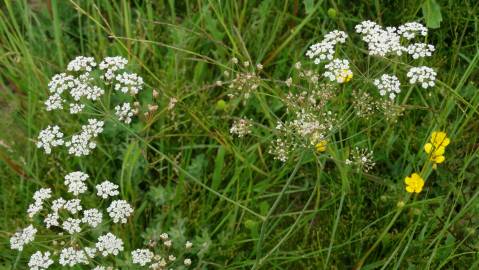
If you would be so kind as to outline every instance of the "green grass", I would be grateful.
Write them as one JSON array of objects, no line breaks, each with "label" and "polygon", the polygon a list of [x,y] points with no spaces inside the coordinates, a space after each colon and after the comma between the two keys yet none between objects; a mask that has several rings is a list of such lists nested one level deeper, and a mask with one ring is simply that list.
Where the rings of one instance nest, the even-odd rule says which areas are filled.
[{"label": "green grass", "polygon": [[[277,118],[287,119],[284,107],[278,101],[289,89],[275,81],[294,76],[293,64],[298,61],[317,70],[304,55],[309,45],[320,40],[327,31],[341,28],[353,36],[354,25],[367,18],[388,26],[422,19],[421,1],[275,1],[206,1],[102,1],[5,1],[0,10],[0,100],[2,116],[0,122],[0,199],[0,269],[25,269],[31,252],[49,244],[46,239],[20,253],[10,249],[8,240],[13,232],[29,223],[26,213],[33,192],[40,187],[61,187],[63,176],[72,170],[83,170],[91,176],[90,186],[107,178],[121,185],[121,196],[131,202],[136,210],[129,223],[115,233],[124,240],[127,251],[142,246],[154,233],[166,231],[205,244],[193,261],[199,269],[479,269],[478,135],[479,93],[477,86],[479,53],[479,8],[476,1],[439,1],[443,19],[440,28],[431,30],[427,41],[437,46],[433,57],[424,60],[424,64],[435,68],[438,73],[437,87],[427,90],[416,87],[403,87],[398,103],[405,110],[396,122],[386,121],[382,115],[365,120],[350,116],[336,131],[325,155],[314,155],[310,152],[300,153],[286,163],[275,161],[268,152]],[[139,99],[143,107],[156,102],[160,107],[152,117],[139,116],[129,128],[110,120],[92,155],[74,159],[61,150],[47,156],[34,145],[38,132],[51,123],[62,122],[70,132],[79,128],[78,119],[67,114],[46,112],[43,103],[48,95],[47,85],[51,76],[64,70],[66,64],[78,54],[98,58],[117,55],[129,58],[131,69],[143,76],[147,85]],[[379,74],[394,70],[404,82],[407,65],[366,57],[363,42],[352,39],[339,51],[353,62],[354,80],[338,89],[340,95],[330,108],[343,117],[351,112],[351,90],[374,90],[371,81]],[[215,87],[215,81],[224,79],[222,72],[231,68],[231,57],[264,65],[261,86],[246,105],[227,98],[227,87]],[[422,148],[432,130],[446,130],[452,142],[446,151],[446,161],[435,171],[425,169],[426,187],[422,193],[410,197],[404,190],[404,177],[421,169],[426,159]],[[368,173],[360,173],[341,162],[355,145],[374,149],[376,167]],[[254,120],[253,134],[240,139],[229,134],[230,124],[240,116]],[[170,97],[179,98],[173,116],[167,108]],[[125,270],[124,256],[110,261]],[[222,110],[215,105],[220,100],[227,100],[227,110]],[[337,9],[337,18],[327,17],[329,8]],[[151,89],[160,91],[159,99],[152,98]],[[399,201],[407,202],[404,208],[396,207]]]}]

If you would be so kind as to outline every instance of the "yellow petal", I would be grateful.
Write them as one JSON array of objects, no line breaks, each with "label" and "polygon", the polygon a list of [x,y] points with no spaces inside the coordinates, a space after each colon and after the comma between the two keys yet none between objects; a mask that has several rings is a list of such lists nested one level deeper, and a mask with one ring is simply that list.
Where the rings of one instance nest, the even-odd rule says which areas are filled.
[{"label": "yellow petal", "polygon": [[327,141],[323,140],[321,141],[315,145],[315,147],[318,152],[322,152],[326,151]]},{"label": "yellow petal", "polygon": [[445,157],[441,155],[442,156],[436,156],[434,160],[435,163],[440,164],[438,163],[443,163],[445,161]]},{"label": "yellow petal", "polygon": [[445,152],[445,147],[441,146],[442,147],[437,147],[434,151],[432,155],[437,156],[443,155]]},{"label": "yellow petal", "polygon": [[432,149],[433,149],[433,145],[430,143],[428,143],[424,145],[424,150],[427,154],[431,153]]},{"label": "yellow petal", "polygon": [[413,173],[411,176],[411,177],[414,181],[415,182],[419,181],[423,181],[420,175],[416,173]]},{"label": "yellow petal", "polygon": [[438,132],[433,132],[431,136],[431,142],[437,147],[443,147],[447,146],[450,142],[450,139],[448,138],[446,133],[441,131],[436,131]]},{"label": "yellow petal", "polygon": [[418,187],[416,187],[414,191],[417,193],[420,193],[422,190],[422,186]]},{"label": "yellow petal", "polygon": [[414,188],[411,186],[406,186],[406,191],[410,193],[413,193],[414,192]]},{"label": "yellow petal", "polygon": [[405,184],[410,185],[414,182],[413,181],[410,177],[406,177],[405,180]]}]

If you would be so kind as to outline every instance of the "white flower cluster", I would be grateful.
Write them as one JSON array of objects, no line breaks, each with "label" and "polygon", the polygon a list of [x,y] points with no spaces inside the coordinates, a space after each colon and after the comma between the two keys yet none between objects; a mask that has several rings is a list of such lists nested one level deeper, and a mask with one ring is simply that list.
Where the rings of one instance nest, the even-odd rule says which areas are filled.
[{"label": "white flower cluster", "polygon": [[[162,233],[159,237],[163,244],[166,249],[160,247],[160,248],[157,254],[149,249],[136,249],[131,252],[132,262],[141,266],[145,266],[149,264],[149,269],[157,270],[168,269],[172,269],[180,264],[181,264],[181,260],[177,260],[177,256],[175,256],[175,250],[174,246],[179,246],[177,245],[173,245],[173,239],[171,239],[167,233]],[[188,240],[185,245],[185,250],[183,251],[189,252],[193,244]],[[184,266],[189,266],[192,264],[192,260],[189,258],[184,258],[183,263]],[[149,248],[154,248],[159,244],[155,239],[148,244]],[[183,267],[178,267],[178,269],[183,269]],[[178,255],[179,257],[183,255]]]},{"label": "white flower cluster", "polygon": [[406,47],[406,49],[405,49],[408,54],[412,55],[413,59],[418,59],[418,58],[431,56],[434,51],[435,51],[435,47],[433,45],[422,43],[415,43]]},{"label": "white flower cluster", "polygon": [[435,82],[437,74],[432,68],[425,66],[422,66],[418,67],[413,67],[408,71],[407,76],[409,78],[409,82],[412,84],[418,83],[420,84],[422,88],[426,89],[435,85]]},{"label": "white flower cluster", "polygon": [[[136,74],[124,71],[117,73],[126,68],[128,60],[120,56],[104,58],[98,65],[92,57],[78,56],[67,65],[67,72],[61,73],[54,75],[48,85],[50,95],[45,102],[47,111],[63,109],[65,103],[69,100],[69,110],[70,114],[80,114],[86,107],[85,100],[95,101],[99,100],[105,93],[104,88],[110,84],[115,83],[113,88],[121,92],[136,95],[142,88],[144,83],[142,78]],[[70,141],[65,144],[67,146],[69,154],[77,156],[88,155],[96,145],[91,139],[97,136],[91,136],[92,133],[82,131],[81,133],[73,135]],[[63,138],[63,134],[58,126],[49,127],[40,133],[39,138],[38,148],[43,148],[47,154],[51,153],[53,147],[64,144]],[[117,116],[124,122],[129,124],[134,113],[129,103],[124,103],[115,107]],[[97,67],[101,74],[99,83],[93,73]],[[102,126],[104,121],[96,120]]]},{"label": "white flower cluster", "polygon": [[335,51],[335,47],[337,43],[345,43],[347,36],[346,32],[335,30],[326,34],[324,38],[321,42],[311,45],[306,54],[310,59],[314,59],[314,64],[318,64],[325,61],[329,61],[333,60]]},{"label": "white flower cluster", "polygon": [[52,126],[48,125],[45,129],[41,130],[38,137],[37,148],[43,148],[46,154],[50,154],[52,150],[52,147],[56,147],[64,144],[63,135],[63,134],[60,130],[59,126],[56,125]]},{"label": "white flower cluster", "polygon": [[81,112],[85,107],[85,105],[84,104],[72,103],[70,105],[70,114],[77,114]]},{"label": "white flower cluster", "polygon": [[27,212],[29,217],[31,218],[37,213],[43,209],[43,204],[44,200],[48,199],[52,196],[51,195],[52,192],[50,188],[40,188],[42,189],[36,191],[34,194],[33,199],[34,197],[34,202],[29,205]]},{"label": "white flower cluster", "polygon": [[409,40],[415,38],[416,34],[419,34],[423,36],[427,36],[428,32],[427,28],[421,24],[417,22],[408,22],[398,27],[397,33],[403,37]]},{"label": "white flower cluster", "polygon": [[344,83],[348,81],[352,78],[353,74],[349,67],[349,61],[345,59],[334,59],[332,62],[328,63],[325,67],[326,70],[323,75],[331,81],[335,81],[338,83]]},{"label": "white flower cluster", "polygon": [[379,25],[374,22],[370,21],[364,21],[359,24],[355,26],[356,32],[362,34],[362,38],[368,45],[369,54],[379,56],[385,56],[393,53],[397,55],[402,55],[404,48],[401,46],[400,37],[396,32],[396,27],[388,27],[385,29]]},{"label": "white flower cluster", "polygon": [[142,266],[144,266],[152,261],[153,257],[154,257],[154,253],[147,249],[137,249],[131,252],[132,258],[133,263],[138,264]]},{"label": "white flower cluster", "polygon": [[88,264],[88,258],[84,250],[78,250],[72,247],[68,247],[61,250],[59,261],[59,264],[63,266],[70,266],[70,267],[74,266],[78,264]]},{"label": "white flower cluster", "polygon": [[401,45],[401,36],[409,40],[413,39],[416,35],[418,33],[423,36],[427,36],[427,28],[420,24],[421,23],[413,22],[407,23],[398,27],[386,27],[385,29],[381,26],[371,21],[364,21],[355,26],[356,32],[362,34],[362,38],[368,45],[369,54],[384,57],[390,54],[395,54],[399,56],[406,52],[411,55],[415,59],[422,57],[431,56],[435,46],[423,43],[417,43],[409,45],[405,47]]},{"label": "white flower cluster", "polygon": [[[79,199],[70,199],[72,200],[67,200],[62,207],[62,208],[66,210],[72,214],[76,214],[77,213],[83,209],[81,205],[81,200]],[[62,197],[61,199],[60,197],[60,201],[63,201]]]},{"label": "white flower cluster", "polygon": [[238,119],[240,120],[235,120],[231,128],[230,129],[230,133],[236,135],[240,138],[241,138],[251,133],[251,129],[252,125],[251,121],[247,119]]},{"label": "white flower cluster", "polygon": [[32,226],[34,225],[29,225],[29,226],[20,231],[16,232],[10,239],[10,243],[11,249],[15,249],[21,251],[23,250],[24,245],[25,245],[33,241],[37,232],[37,229]]},{"label": "white flower cluster", "polygon": [[106,81],[105,83],[107,84],[115,78],[115,73],[120,70],[124,69],[128,63],[128,60],[122,57],[118,56],[114,57],[105,57],[101,62],[99,65],[100,70],[104,70],[104,74],[102,75],[102,79]]},{"label": "white flower cluster", "polygon": [[142,89],[144,82],[143,83],[143,78],[134,73],[132,73],[124,72],[124,73],[116,75],[115,79],[117,81],[114,86],[114,90],[120,91],[124,93],[128,93],[132,95],[136,95]]},{"label": "white flower cluster", "polygon": [[50,265],[53,264],[53,260],[50,257],[51,253],[47,252],[43,253],[39,251],[36,251],[30,258],[28,265],[30,268],[30,270],[41,270],[49,268]]},{"label": "white flower cluster", "polygon": [[107,211],[112,219],[114,223],[125,223],[127,222],[127,218],[133,213],[133,209],[127,201],[123,200],[114,200],[107,209]]},{"label": "white flower cluster", "polygon": [[124,250],[123,246],[123,242],[122,240],[111,233],[107,233],[107,234],[100,236],[96,244],[96,247],[101,254],[103,256],[107,256],[111,254],[116,256],[119,252]]},{"label": "white flower cluster", "polygon": [[381,96],[385,96],[387,95],[391,100],[395,100],[396,95],[400,93],[400,82],[398,78],[394,75],[383,74],[379,79],[375,79],[373,83],[378,89]]},{"label": "white flower cluster", "polygon": [[[111,254],[115,256],[124,250],[123,241],[111,233],[106,232],[100,236],[93,247],[89,247],[82,243],[78,243],[94,229],[102,229],[103,215],[101,211],[95,208],[83,210],[80,198],[75,198],[68,200],[60,197],[51,201],[51,211],[44,214],[44,223],[46,228],[57,227],[51,232],[55,234],[57,230],[61,229],[69,235],[71,245],[63,247],[59,254],[55,251],[53,256],[58,256],[58,263],[63,266],[74,266],[80,264],[88,264],[98,255],[106,256]],[[65,179],[64,183],[67,188],[69,193],[76,197],[86,193],[87,189],[86,183],[89,178],[87,174],[80,171],[75,171],[65,175]],[[115,223],[126,223],[127,218],[132,215],[133,209],[125,200],[117,200],[112,202],[108,208],[109,213]],[[10,239],[11,248],[21,251],[25,245],[33,241],[38,230],[32,225],[27,226],[29,227],[15,233]],[[29,208],[28,213],[31,217],[42,208],[46,200],[51,199],[52,195],[52,189],[42,188],[35,192],[33,196],[34,201]],[[30,269],[45,269],[55,262],[49,252],[42,253],[40,250],[31,255],[29,265]],[[108,181],[104,182],[96,186],[98,197],[103,198],[118,195],[118,186]],[[92,228],[82,228],[84,224]],[[85,246],[80,250],[78,246]],[[77,217],[79,213],[82,217]],[[62,231],[59,235],[63,235]]]},{"label": "white flower cluster", "polygon": [[73,135],[70,140],[65,143],[65,145],[68,149],[69,154],[77,156],[82,156],[90,154],[90,151],[96,148],[96,143],[92,140],[95,138],[103,131],[104,122],[96,119],[88,119],[88,124],[82,126],[82,131],[78,134]]},{"label": "white flower cluster", "polygon": [[72,218],[68,217],[64,222],[63,221],[62,228],[70,234],[73,234],[81,232],[81,228],[80,225],[82,221],[79,219]]},{"label": "white flower cluster", "polygon": [[127,124],[130,124],[133,116],[134,114],[134,112],[131,107],[130,103],[126,102],[121,105],[122,106],[118,105],[115,108],[115,114],[118,118],[121,121]]},{"label": "white flower cluster", "polygon": [[81,72],[79,71],[91,72],[96,66],[97,65],[93,57],[77,56],[74,60],[70,61],[68,65],[67,66],[67,70],[70,71]]},{"label": "white flower cluster", "polygon": [[96,186],[97,192],[97,196],[98,196],[104,199],[108,198],[109,196],[112,197],[118,195],[119,195],[118,186],[119,188],[119,186],[109,181],[105,181]]},{"label": "white flower cluster", "polygon": [[94,209],[89,209],[84,211],[83,213],[83,217],[81,221],[86,224],[90,225],[91,227],[96,228],[100,223],[101,225],[103,215],[102,214],[98,209],[96,209],[92,208]]},{"label": "white flower cluster", "polygon": [[64,179],[65,179],[64,183],[68,188],[68,192],[72,193],[74,196],[78,196],[79,194],[84,193],[87,189],[85,182],[89,177],[88,174],[86,174],[80,171],[78,171],[67,174]]},{"label": "white flower cluster", "polygon": [[91,80],[91,78],[85,78],[83,81],[79,79],[78,83],[76,87],[71,89],[70,94],[74,100],[78,102],[83,97],[84,97],[89,100],[95,101],[99,99],[105,92],[103,89],[95,85],[90,85],[87,81],[87,80]]}]

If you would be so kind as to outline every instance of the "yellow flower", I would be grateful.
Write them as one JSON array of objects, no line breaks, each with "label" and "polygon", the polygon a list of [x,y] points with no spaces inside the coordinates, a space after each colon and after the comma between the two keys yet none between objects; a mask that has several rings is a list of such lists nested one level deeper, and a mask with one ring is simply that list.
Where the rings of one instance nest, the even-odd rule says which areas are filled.
[{"label": "yellow flower", "polygon": [[434,148],[445,147],[450,144],[450,139],[448,138],[446,133],[441,131],[436,131],[432,133],[430,141],[436,147]]},{"label": "yellow flower", "polygon": [[349,82],[353,77],[353,73],[348,69],[343,69],[339,75],[338,73],[337,80],[338,82],[343,83]]},{"label": "yellow flower", "polygon": [[318,142],[315,146],[316,150],[319,152],[325,152],[326,150],[327,142],[326,140],[322,140]]},{"label": "yellow flower", "polygon": [[410,177],[406,177],[405,179],[406,189],[407,192],[411,193],[416,192],[414,193],[419,193],[421,192],[424,185],[424,181],[420,175],[416,173],[413,173]]},{"label": "yellow flower", "polygon": [[430,143],[425,144],[424,146],[424,150],[428,155],[429,153],[429,160],[433,162],[433,169],[437,169],[437,164],[443,163],[445,161],[445,157],[444,155],[445,151],[445,147],[450,144],[450,140],[445,132],[438,131],[434,131],[431,136]]}]

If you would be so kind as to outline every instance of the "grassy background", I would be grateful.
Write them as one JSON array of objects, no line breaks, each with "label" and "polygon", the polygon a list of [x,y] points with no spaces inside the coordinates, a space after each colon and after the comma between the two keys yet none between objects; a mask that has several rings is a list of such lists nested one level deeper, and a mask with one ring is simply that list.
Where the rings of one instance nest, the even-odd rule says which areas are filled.
[{"label": "grassy background", "polygon": [[[207,244],[195,260],[199,269],[351,269],[360,265],[365,269],[479,269],[477,229],[479,225],[477,140],[479,133],[477,80],[479,10],[476,1],[439,1],[443,19],[441,27],[430,31],[430,41],[438,50],[426,63],[438,71],[439,85],[432,90],[410,89],[407,97],[403,94],[404,115],[395,124],[376,118],[365,121],[355,119],[339,130],[338,141],[330,148],[339,158],[345,155],[340,149],[357,146],[370,146],[375,152],[376,168],[368,174],[359,174],[331,160],[306,154],[284,164],[274,161],[267,152],[276,118],[281,116],[267,97],[287,90],[272,84],[261,85],[260,94],[245,106],[228,103],[228,111],[215,108],[217,100],[226,99],[225,88],[214,87],[214,81],[220,80],[232,57],[264,64],[263,78],[288,79],[296,61],[306,61],[304,54],[308,46],[329,30],[340,29],[351,33],[355,24],[367,18],[389,26],[422,19],[421,1],[205,1],[71,1],[53,0],[49,1],[3,1],[0,16],[0,88],[1,92],[0,147],[1,210],[0,223],[0,269],[24,269],[29,256],[9,249],[8,239],[12,232],[28,223],[25,213],[34,191],[41,186],[60,187],[65,173],[79,168],[92,176],[91,185],[108,178],[121,185],[121,194],[135,206],[134,218],[117,234],[125,241],[127,251],[139,246],[157,231],[169,231]],[[143,107],[156,102],[160,109],[153,115],[143,117],[128,129],[112,124],[101,137],[98,148],[87,158],[71,158],[60,152],[47,156],[35,148],[34,141],[39,131],[48,124],[60,121],[72,130],[79,127],[78,121],[67,114],[47,113],[43,106],[50,77],[65,69],[65,64],[79,54],[99,59],[120,54],[129,59],[135,71],[143,76],[148,86],[140,98]],[[446,163],[429,177],[424,192],[399,213],[396,204],[405,198],[403,178],[422,165],[421,149],[431,130],[445,129],[453,141],[447,150]],[[232,119],[244,116],[255,120],[253,136],[237,139],[228,134]],[[341,52],[363,69],[366,57],[357,44],[349,43]],[[377,62],[368,80],[388,68],[389,62]],[[173,115],[166,109],[170,96],[180,99]],[[344,86],[346,90],[372,87],[360,81]],[[327,17],[329,7],[337,10],[337,18]],[[158,89],[161,98],[154,100],[150,89]],[[344,112],[349,107],[346,103],[337,109]],[[395,223],[389,223],[397,213]]]}]

